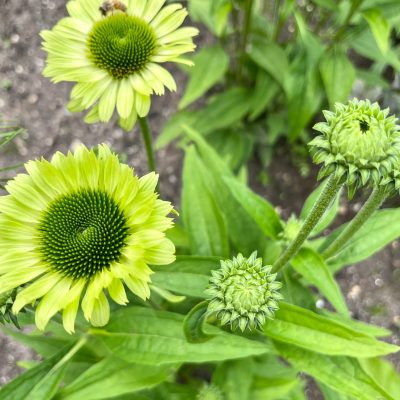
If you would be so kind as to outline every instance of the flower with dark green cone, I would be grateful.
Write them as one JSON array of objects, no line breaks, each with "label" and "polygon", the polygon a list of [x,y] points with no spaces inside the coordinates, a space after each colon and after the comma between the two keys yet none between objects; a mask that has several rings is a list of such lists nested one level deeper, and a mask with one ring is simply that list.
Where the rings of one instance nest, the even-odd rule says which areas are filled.
[{"label": "flower with dark green cone", "polygon": [[128,302],[124,284],[135,294],[144,300],[150,297],[149,283],[152,272],[148,264],[169,264],[175,260],[174,246],[164,233],[174,224],[168,215],[173,209],[170,203],[160,200],[155,192],[158,177],[154,172],[138,179],[128,165],[122,164],[106,145],[99,145],[97,152],[80,145],[73,155],[56,153],[50,163],[45,160],[30,161],[25,166],[28,174],[21,174],[7,184],[6,189],[10,194],[0,198],[0,295],[21,286],[25,286],[16,296],[11,310],[17,314],[25,305],[40,300],[34,315],[36,324],[42,331],[52,316],[62,309],[64,327],[69,332],[74,332],[74,323],[82,295],[81,306],[85,317],[93,326],[103,326],[108,322],[110,310],[105,291],[116,303],[124,305]]},{"label": "flower with dark green cone", "polygon": [[47,65],[43,73],[55,82],[72,81],[77,83],[71,93],[71,100],[67,108],[72,112],[78,112],[89,109],[85,123],[108,122],[116,109],[121,127],[126,130],[132,129],[138,117],[145,117],[149,111],[151,94],[163,95],[165,91],[165,87],[172,91],[176,91],[176,83],[171,74],[160,64],[171,62],[192,65],[191,61],[181,56],[196,49],[191,38],[199,33],[196,28],[181,26],[188,12],[179,3],[164,5],[166,0],[121,0],[126,10],[114,10],[104,15],[98,10],[103,0],[72,0],[67,3],[67,9],[70,16],[61,20],[51,31],[44,31],[40,33],[44,40],[43,47],[48,54]]},{"label": "flower with dark green cone", "polygon": [[314,162],[318,164],[323,163],[318,179],[333,174],[337,180],[346,184],[348,188],[349,198],[353,197],[355,191],[362,186],[376,187],[389,176],[400,156],[400,132],[394,116],[388,117],[389,109],[381,110],[377,103],[371,103],[367,100],[360,100],[354,99],[345,104],[336,103],[334,112],[324,111],[326,122],[317,123],[313,128],[321,133],[309,143]]},{"label": "flower with dark green cone", "polygon": [[207,311],[208,314],[215,314],[222,325],[229,324],[232,330],[239,328],[242,331],[246,330],[261,329],[267,318],[273,319],[275,311],[278,309],[278,303],[282,298],[279,290],[282,285],[280,282],[275,281],[276,274],[271,273],[271,266],[263,266],[261,258],[257,258],[257,252],[253,252],[249,258],[245,258],[240,254],[232,260],[221,261],[221,269],[213,271],[206,293],[210,299]]}]

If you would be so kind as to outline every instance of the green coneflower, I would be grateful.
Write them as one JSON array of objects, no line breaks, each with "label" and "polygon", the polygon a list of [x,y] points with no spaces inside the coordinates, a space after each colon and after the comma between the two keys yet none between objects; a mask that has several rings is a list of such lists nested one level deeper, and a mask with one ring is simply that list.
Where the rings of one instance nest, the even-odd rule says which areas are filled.
[{"label": "green coneflower", "polygon": [[211,298],[208,307],[208,314],[216,313],[217,317],[220,321],[222,325],[229,324],[233,330],[239,327],[243,332],[246,328],[251,329],[260,329],[264,324],[267,318],[273,318],[275,312],[278,308],[278,301],[283,298],[278,291],[283,284],[275,280],[276,274],[271,273],[271,266],[263,266],[261,258],[257,258],[257,252],[253,252],[249,258],[245,258],[240,254],[232,260],[221,261],[221,269],[213,271],[206,293]]},{"label": "green coneflower", "polygon": [[116,302],[123,305],[128,302],[123,283],[135,294],[144,300],[150,296],[149,286],[151,271],[148,264],[168,264],[174,261],[174,244],[165,237],[165,231],[173,226],[172,218],[166,217],[173,209],[170,203],[158,199],[155,190],[158,178],[153,172],[139,179],[130,167],[120,163],[117,156],[105,145],[99,145],[97,153],[81,145],[73,154],[56,153],[50,162],[43,159],[29,162],[25,165],[28,174],[20,174],[5,186],[10,195],[0,197],[0,295],[22,285],[26,285],[16,296],[12,312],[17,313],[27,304],[40,300],[35,313],[35,322],[39,329],[44,329],[51,317],[63,309],[63,323],[66,330],[72,332],[81,297],[83,295],[81,306],[85,317],[93,326],[103,326],[109,321],[109,305],[105,292]]},{"label": "green coneflower", "polygon": [[172,91],[176,91],[176,84],[171,74],[159,63],[170,62],[183,63],[191,65],[190,61],[180,56],[195,49],[192,39],[199,31],[193,27],[180,27],[188,13],[180,4],[170,4],[164,7],[165,0],[122,0],[125,11],[111,10],[107,13],[102,13],[99,8],[103,4],[103,0],[73,0],[68,2],[67,7],[70,16],[59,21],[52,31],[44,31],[40,34],[44,38],[43,49],[48,52],[47,66],[44,71],[45,77],[51,77],[54,82],[67,81],[77,82],[71,93],[71,101],[68,107],[70,111],[77,112],[92,108],[84,120],[89,123],[110,121],[116,107],[121,127],[127,130],[132,128],[138,116],[143,117],[148,114],[150,106],[150,95],[154,93],[160,95],[164,94],[165,87]]},{"label": "green coneflower", "polygon": [[400,155],[400,132],[394,116],[388,117],[389,109],[381,110],[377,103],[371,103],[367,100],[359,100],[355,99],[350,101],[345,105],[337,103],[335,107],[335,112],[324,111],[326,122],[315,124],[314,129],[322,133],[309,143],[313,156],[314,162],[324,164],[320,171],[319,178],[332,174],[348,186],[350,198],[354,194],[355,190],[362,186],[372,186],[377,187],[391,172]]}]

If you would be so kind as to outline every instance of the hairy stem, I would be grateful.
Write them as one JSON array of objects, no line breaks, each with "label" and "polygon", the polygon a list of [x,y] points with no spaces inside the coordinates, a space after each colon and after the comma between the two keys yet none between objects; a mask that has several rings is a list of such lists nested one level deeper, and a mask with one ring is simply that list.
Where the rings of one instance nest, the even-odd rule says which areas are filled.
[{"label": "hairy stem", "polygon": [[145,143],[146,150],[148,161],[149,170],[154,172],[156,168],[155,164],[154,153],[152,143],[152,138],[150,128],[148,122],[147,117],[139,117],[138,120],[140,127],[143,139]]},{"label": "hairy stem", "polygon": [[382,204],[389,195],[390,191],[386,187],[382,186],[374,189],[365,204],[357,214],[340,234],[328,247],[321,255],[326,259],[330,258],[339,252],[348,241],[362,226],[368,219]]},{"label": "hairy stem", "polygon": [[246,0],[244,12],[243,31],[241,45],[240,50],[240,54],[238,66],[238,77],[239,81],[242,80],[243,70],[245,61],[247,45],[248,45],[248,41],[251,25],[251,20],[253,4],[253,0]]},{"label": "hairy stem", "polygon": [[297,236],[289,245],[273,265],[273,272],[277,272],[282,268],[294,257],[319,221],[339,191],[341,186],[333,175],[331,175],[326,185],[304,222]]}]

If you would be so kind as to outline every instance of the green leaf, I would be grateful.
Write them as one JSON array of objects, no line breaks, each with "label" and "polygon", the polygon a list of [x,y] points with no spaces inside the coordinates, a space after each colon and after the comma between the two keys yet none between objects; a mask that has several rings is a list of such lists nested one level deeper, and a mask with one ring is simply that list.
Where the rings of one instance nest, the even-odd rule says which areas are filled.
[{"label": "green leaf", "polygon": [[171,118],[169,118],[162,130],[155,143],[155,148],[160,149],[164,147],[174,140],[178,138],[183,132],[182,125],[195,125],[195,123],[198,118],[198,112],[194,111],[189,111],[185,110],[185,111],[176,112]]},{"label": "green leaf", "polygon": [[398,73],[400,70],[400,62],[399,58],[396,53],[393,49],[389,48],[386,53],[383,53],[378,46],[370,30],[366,29],[355,36],[351,35],[348,41],[350,46],[353,48],[361,55],[377,62],[381,64],[389,64],[394,67]]},{"label": "green leaf", "polygon": [[336,101],[337,102],[346,102],[349,98],[356,75],[355,69],[342,48],[335,47],[334,49],[330,50],[322,57],[319,68],[326,91],[330,106],[332,109]]},{"label": "green leaf", "polygon": [[208,301],[204,301],[199,303],[189,311],[189,312],[185,317],[183,323],[183,329],[185,334],[186,340],[190,343],[200,343],[209,340],[212,336],[205,334],[203,329],[205,322],[207,318],[207,313]]},{"label": "green leaf", "polygon": [[184,133],[184,126],[192,126],[203,135],[207,135],[213,132],[221,129],[230,128],[235,124],[240,122],[245,115],[249,112],[251,104],[249,101],[250,90],[240,87],[232,87],[220,93],[211,98],[205,107],[194,111],[189,111],[185,110],[177,113],[167,122],[156,143],[156,148],[161,148],[176,139]]},{"label": "green leaf", "polygon": [[313,311],[316,311],[316,301],[315,297],[311,291],[307,288],[303,282],[299,282],[301,277],[295,277],[296,272],[292,269],[287,268],[283,272],[284,284],[281,290],[281,293],[285,300],[288,302]]},{"label": "green leaf", "polygon": [[107,327],[107,331],[94,329],[91,333],[101,338],[106,345],[114,355],[128,362],[134,362],[152,365],[159,365],[186,362],[195,363],[221,361],[231,359],[241,358],[268,353],[271,349],[267,343],[262,343],[224,332],[218,328],[206,325],[206,333],[216,335],[206,342],[193,344],[186,341],[183,330],[183,315],[162,311],[157,311],[142,307],[130,307],[115,311],[110,322]]},{"label": "green leaf", "polygon": [[253,42],[251,48],[249,56],[256,64],[267,72],[284,88],[286,79],[289,72],[288,58],[285,52],[280,46],[274,43],[258,40]]},{"label": "green leaf", "polygon": [[[337,214],[340,202],[341,190],[340,190],[332,202],[324,213],[320,220],[313,230],[311,236],[316,235],[328,227],[334,220]],[[317,189],[316,189],[309,195],[304,204],[300,216],[301,220],[305,220],[307,216],[311,211],[311,210],[319,196],[327,184],[328,180],[326,180],[320,184]]]},{"label": "green leaf", "polygon": [[400,390],[400,376],[395,369],[391,363],[381,359],[377,358],[368,358],[366,359],[360,359],[359,362],[362,368],[371,378],[377,386],[381,387],[384,391],[388,393],[395,399],[399,398]]},{"label": "green leaf", "polygon": [[226,361],[219,365],[213,377],[213,383],[217,385],[222,390],[225,400],[238,400],[249,399],[251,383],[252,383],[254,370],[255,367],[253,358],[244,358],[246,359]]},{"label": "green leaf", "polygon": [[203,166],[194,147],[189,147],[186,151],[183,173],[182,208],[183,220],[189,236],[191,253],[196,255],[229,257],[230,254],[226,224],[222,215],[213,197],[208,188],[211,182],[206,181],[213,178],[208,176],[206,180],[203,174]]},{"label": "green leaf", "polygon": [[329,387],[321,383],[318,384],[318,385],[324,397],[324,400],[351,400],[349,397],[332,389]]},{"label": "green leaf", "polygon": [[[400,236],[400,209],[386,209],[375,212],[360,229],[346,244],[338,255],[328,260],[328,265],[332,272],[336,272],[344,266],[356,263],[369,257]],[[328,236],[321,246],[321,250],[325,248],[344,228],[346,223]]]},{"label": "green leaf", "polygon": [[217,36],[219,37],[223,35],[225,31],[228,20],[229,14],[231,10],[232,4],[230,0],[189,0],[189,9],[190,15],[193,20],[197,22],[201,22],[207,26],[207,28]]},{"label": "green leaf", "polygon": [[214,198],[217,202],[220,210],[224,214],[228,229],[228,235],[234,246],[236,252],[242,252],[245,256],[251,254],[254,250],[258,250],[261,254],[265,246],[265,237],[262,231],[231,193],[229,188],[223,177],[235,177],[224,162],[213,149],[198,132],[188,127],[184,127],[188,138],[194,141],[200,154],[205,170],[207,168],[209,189],[212,193]]},{"label": "green leaf", "polygon": [[337,11],[338,9],[338,4],[333,0],[312,0],[315,4],[322,7],[327,9],[331,11]]},{"label": "green leaf", "polygon": [[284,302],[280,302],[280,308],[275,315],[275,319],[267,322],[264,327],[264,331],[267,336],[284,343],[290,344],[320,353],[330,355],[341,355],[357,357],[371,357],[393,353],[398,351],[400,347],[383,342],[378,341],[373,337],[355,330],[345,325],[327,318],[305,309]]},{"label": "green leaf", "polygon": [[193,125],[197,131],[204,135],[211,133],[219,129],[229,128],[234,124],[238,122],[249,112],[251,104],[249,101],[250,90],[240,87],[232,87],[212,97],[205,108],[198,110],[196,121]]},{"label": "green leaf", "polygon": [[295,270],[299,273],[310,283],[318,288],[319,290],[335,308],[338,312],[346,316],[349,316],[349,312],[347,306],[340,289],[333,276],[322,257],[320,255],[310,248],[302,248],[295,257],[291,260],[291,264]]},{"label": "green leaf", "polygon": [[179,103],[179,108],[184,108],[200,97],[224,77],[229,65],[229,59],[224,50],[219,46],[212,47],[203,47],[193,58],[194,66],[190,70],[190,77],[184,95]]},{"label": "green leaf", "polygon": [[344,317],[336,313],[324,309],[320,311],[324,314],[324,316],[347,326],[352,329],[371,336],[380,337],[384,337],[391,336],[392,332],[382,327],[377,326],[360,321],[348,318],[344,318]]},{"label": "green leaf", "polygon": [[378,8],[373,8],[362,12],[363,17],[365,18],[368,23],[375,40],[380,50],[384,54],[388,51],[389,47],[389,42],[391,27],[389,23],[385,18],[382,13]]},{"label": "green leaf", "polygon": [[189,246],[189,240],[186,232],[183,227],[179,223],[175,223],[175,225],[170,229],[166,232],[167,237],[174,243],[175,247],[182,251],[180,252],[182,253],[186,253],[189,251],[185,251],[183,250],[188,250]]},{"label": "green leaf", "polygon": [[201,298],[206,298],[204,293],[209,281],[211,271],[220,268],[219,257],[213,257],[183,256],[177,256],[177,259],[174,263],[167,266],[152,266],[153,271],[156,272],[152,277],[152,282],[157,286],[183,295]]},{"label": "green leaf", "polygon": [[108,399],[128,393],[131,393],[152,387],[167,379],[171,372],[171,366],[150,366],[127,362],[118,358],[111,354],[110,356],[95,364],[70,384],[64,388],[58,393],[56,398],[62,400],[93,400]]},{"label": "green leaf", "polygon": [[286,344],[276,343],[275,345],[279,353],[293,365],[301,371],[310,375],[318,381],[339,392],[358,400],[369,400],[386,399],[395,400],[379,387],[373,381],[363,370],[355,359],[343,357],[331,357],[304,350],[298,347],[292,346]]},{"label": "green leaf", "polygon": [[255,85],[254,89],[249,100],[251,101],[249,120],[253,121],[259,117],[263,113],[279,92],[280,90],[279,84],[271,77],[272,76],[261,68],[257,70]]},{"label": "green leaf", "polygon": [[225,177],[224,180],[227,186],[235,198],[241,205],[252,219],[256,222],[266,236],[276,239],[278,235],[282,230],[281,220],[278,214],[272,205],[236,179],[231,177]]},{"label": "green leaf", "polygon": [[323,92],[318,77],[317,65],[309,64],[304,54],[297,62],[292,70],[287,82],[288,102],[288,110],[289,138],[292,140],[298,137],[303,130],[320,107]]},{"label": "green leaf", "polygon": [[213,132],[212,135],[207,136],[208,141],[218,154],[224,160],[231,170],[236,171],[244,165],[252,155],[253,151],[253,138],[252,133],[248,128],[236,127],[232,129],[226,129]]},{"label": "green leaf", "polygon": [[297,389],[301,389],[303,385],[302,381],[298,378],[298,374],[296,370],[284,364],[275,356],[267,355],[258,357],[253,368],[255,376],[252,385],[252,389],[251,396],[248,398],[262,400],[269,399],[273,400],[292,399],[290,395]]},{"label": "green leaf", "polygon": [[28,370],[6,385],[1,388],[0,393],[0,400],[19,400],[23,399],[36,400],[50,400],[54,395],[65,371],[66,363],[59,363],[72,347],[72,344],[62,348],[62,349],[53,356],[43,361],[36,366]]}]

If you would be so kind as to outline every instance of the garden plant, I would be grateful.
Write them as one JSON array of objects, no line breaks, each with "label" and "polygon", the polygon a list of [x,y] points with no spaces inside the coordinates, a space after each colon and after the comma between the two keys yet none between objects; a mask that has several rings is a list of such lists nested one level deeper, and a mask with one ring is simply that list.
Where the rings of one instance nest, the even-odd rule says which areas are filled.
[{"label": "garden plant", "polygon": [[[138,177],[125,158],[103,142],[92,148],[82,144],[69,151],[30,161],[11,179],[2,178],[3,173],[20,169],[20,164],[0,168],[0,319],[2,331],[38,352],[40,360],[20,362],[26,371],[0,389],[0,400],[93,400],[97,399],[134,400],[215,400],[400,399],[400,376],[388,357],[400,350],[390,339],[390,330],[354,319],[334,275],[342,269],[370,257],[399,236],[399,208],[379,208],[400,194],[400,129],[395,114],[381,102],[351,96],[356,81],[365,88],[380,86],[383,100],[390,97],[400,65],[397,46],[400,3],[388,0],[281,0],[190,0],[184,3],[159,0],[70,0],[66,5],[66,17],[40,33],[47,61],[42,74],[54,82],[73,82],[67,109],[88,124],[118,124],[127,136],[139,127],[148,160],[148,174]],[[257,160],[267,169],[279,141],[307,174],[312,161],[319,170],[315,188],[304,202],[301,212],[285,220],[272,204],[249,187],[249,161]],[[180,204],[174,205],[163,199],[154,152],[173,141],[184,153]],[[169,63],[178,64],[189,77],[176,112],[156,134],[150,131],[151,99],[178,90]],[[343,223],[338,218],[341,202],[351,203],[356,196],[367,198],[354,217]],[[0,126],[0,150],[25,130],[5,120]],[[265,182],[268,174],[257,176]],[[324,297],[324,307],[316,301]]]}]

